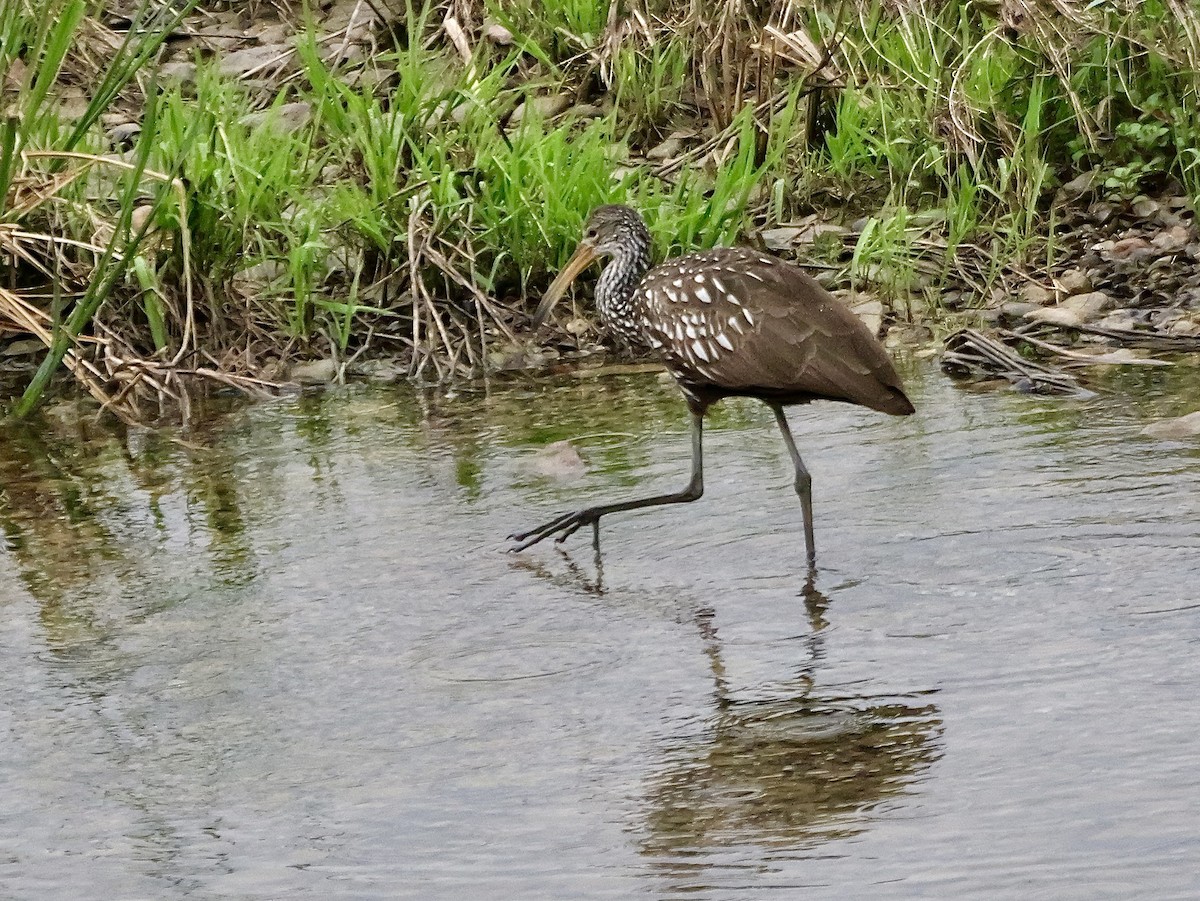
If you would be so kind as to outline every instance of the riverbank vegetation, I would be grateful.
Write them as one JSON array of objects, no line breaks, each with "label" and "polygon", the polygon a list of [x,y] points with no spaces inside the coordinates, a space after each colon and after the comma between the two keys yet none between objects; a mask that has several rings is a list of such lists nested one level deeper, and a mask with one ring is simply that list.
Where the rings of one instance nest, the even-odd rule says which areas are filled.
[{"label": "riverbank vegetation", "polygon": [[[397,360],[400,372],[422,379],[444,379],[518,365],[530,304],[571,250],[590,208],[602,202],[632,202],[650,219],[661,254],[740,239],[826,267],[825,278],[877,294],[888,317],[935,319],[943,310],[984,306],[1065,255],[1072,210],[1100,203],[1121,210],[1146,197],[1171,196],[1177,221],[1200,195],[1197,99],[1200,68],[1200,18],[1186,0],[1000,0],[822,0],[813,4],[575,0],[359,0],[122,7],[79,0],[2,0],[0,15],[0,341],[35,353],[39,365],[12,410],[30,412],[62,364],[102,403],[122,418],[187,414],[189,393],[204,384],[266,391],[299,361],[322,359],[321,378],[373,357]],[[585,346],[596,341],[582,298],[559,338]]]}]

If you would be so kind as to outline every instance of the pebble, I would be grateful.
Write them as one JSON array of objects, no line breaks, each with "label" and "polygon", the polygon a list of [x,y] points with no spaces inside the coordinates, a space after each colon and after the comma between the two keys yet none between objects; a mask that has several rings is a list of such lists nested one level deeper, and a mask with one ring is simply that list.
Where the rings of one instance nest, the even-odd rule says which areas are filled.
[{"label": "pebble", "polygon": [[530,109],[543,118],[550,118],[566,110],[571,104],[571,99],[567,94],[554,93],[532,97],[518,105],[511,115],[508,121],[509,127],[520,123]]},{"label": "pebble", "polygon": [[261,46],[245,48],[223,56],[219,59],[218,68],[221,74],[228,76],[241,76],[264,67],[269,68],[273,65],[282,65],[290,61],[292,48],[290,44],[269,44]]},{"label": "pebble", "polygon": [[494,45],[501,46],[509,46],[513,44],[514,38],[511,32],[505,26],[493,21],[487,21],[484,26],[483,33],[484,38]]},{"label": "pebble", "polygon": [[1031,304],[1044,305],[1051,303],[1054,299],[1053,292],[1041,285],[1036,283],[1027,283],[1020,290],[1020,297],[1023,302]]},{"label": "pebble", "polygon": [[1092,290],[1092,281],[1083,270],[1077,268],[1068,270],[1060,275],[1056,281],[1058,287],[1067,297],[1086,293]]},{"label": "pebble", "polygon": [[255,129],[269,124],[279,131],[287,133],[295,131],[306,125],[311,120],[312,112],[310,104],[306,102],[291,102],[275,108],[249,114],[242,117],[239,122],[248,128]]},{"label": "pebble", "polygon": [[337,364],[330,358],[298,363],[291,368],[290,379],[301,384],[313,385],[330,383],[337,374]]}]

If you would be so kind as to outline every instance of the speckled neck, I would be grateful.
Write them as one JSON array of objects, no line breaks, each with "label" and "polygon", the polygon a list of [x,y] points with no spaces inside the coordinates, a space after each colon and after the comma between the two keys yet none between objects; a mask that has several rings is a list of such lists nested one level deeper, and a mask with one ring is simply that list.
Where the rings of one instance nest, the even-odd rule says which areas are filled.
[{"label": "speckled neck", "polygon": [[648,230],[638,215],[632,214],[621,226],[621,245],[612,254],[612,258],[599,277],[595,291],[595,300],[598,313],[605,327],[619,337],[631,343],[643,343],[641,317],[636,315],[634,300],[635,291],[652,264],[650,252],[651,238]]}]

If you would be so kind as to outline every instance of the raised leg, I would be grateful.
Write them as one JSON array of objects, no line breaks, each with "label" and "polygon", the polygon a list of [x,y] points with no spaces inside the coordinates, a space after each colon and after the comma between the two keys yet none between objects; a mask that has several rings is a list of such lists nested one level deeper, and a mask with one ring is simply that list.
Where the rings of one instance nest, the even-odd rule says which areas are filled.
[{"label": "raised leg", "polygon": [[658,505],[693,502],[703,495],[703,471],[702,448],[703,411],[692,410],[692,469],[690,481],[682,491],[592,507],[565,514],[531,530],[510,535],[509,539],[518,543],[509,550],[516,552],[529,547],[559,532],[557,540],[559,544],[584,525],[590,524],[594,526],[594,544],[598,545],[599,520],[603,515]]},{"label": "raised leg", "polygon": [[815,548],[812,507],[811,476],[804,464],[793,439],[782,405],[777,403],[770,403],[795,470],[795,489],[801,501],[807,556],[807,561],[811,568],[815,563]]}]

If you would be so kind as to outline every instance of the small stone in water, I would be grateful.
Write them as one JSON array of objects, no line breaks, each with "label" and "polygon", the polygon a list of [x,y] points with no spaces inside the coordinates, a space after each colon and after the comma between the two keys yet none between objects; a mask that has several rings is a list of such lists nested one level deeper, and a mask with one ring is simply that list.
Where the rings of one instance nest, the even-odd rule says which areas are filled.
[{"label": "small stone in water", "polygon": [[533,462],[534,469],[542,475],[558,478],[575,478],[586,472],[586,464],[572,443],[567,440],[560,440],[546,446],[538,451]]},{"label": "small stone in water", "polygon": [[337,371],[337,366],[334,360],[327,358],[318,360],[299,363],[292,367],[290,375],[292,380],[301,384],[325,384],[333,380]]}]

